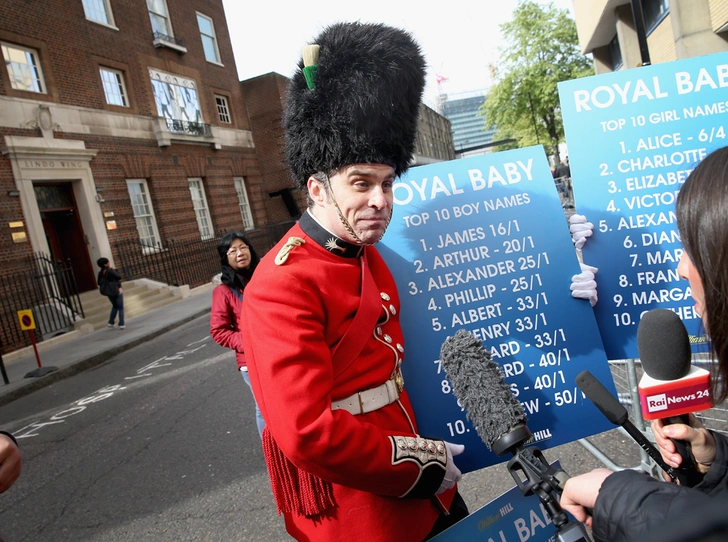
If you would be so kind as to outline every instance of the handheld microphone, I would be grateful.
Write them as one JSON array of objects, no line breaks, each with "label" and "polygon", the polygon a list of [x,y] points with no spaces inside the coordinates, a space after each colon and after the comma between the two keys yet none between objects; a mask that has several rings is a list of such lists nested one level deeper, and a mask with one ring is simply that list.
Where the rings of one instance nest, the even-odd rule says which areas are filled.
[{"label": "handheld microphone", "polygon": [[536,446],[524,447],[532,438],[522,404],[512,394],[497,363],[492,361],[490,352],[482,346],[482,342],[466,331],[461,329],[453,336],[446,339],[441,348],[441,362],[452,384],[454,392],[464,407],[478,434],[489,449],[500,456],[506,453],[514,454],[508,463],[508,469],[524,496],[537,495],[556,527],[557,540],[561,542],[575,542],[590,540],[582,523],[569,523],[568,517],[553,494],[553,490],[560,495],[569,476],[562,470],[549,465],[541,451]]},{"label": "handheld microphone", "polygon": [[682,484],[687,481],[686,477],[664,462],[658,450],[628,418],[627,409],[586,369],[576,376],[576,384],[609,421],[616,425],[623,427],[627,432],[654,461],[665,472],[670,476],[673,481],[678,481]]},{"label": "handheld microphone", "polygon": [[[691,365],[691,353],[688,332],[677,314],[667,309],[654,309],[644,314],[640,322],[637,335],[638,349],[644,373],[638,387],[643,417],[648,420],[663,419],[665,424],[681,423],[689,425],[688,413],[712,408],[710,372]],[[689,478],[687,485],[692,486],[698,483],[704,476],[697,471],[690,444],[684,441],[671,439],[683,459],[680,468]]]}]

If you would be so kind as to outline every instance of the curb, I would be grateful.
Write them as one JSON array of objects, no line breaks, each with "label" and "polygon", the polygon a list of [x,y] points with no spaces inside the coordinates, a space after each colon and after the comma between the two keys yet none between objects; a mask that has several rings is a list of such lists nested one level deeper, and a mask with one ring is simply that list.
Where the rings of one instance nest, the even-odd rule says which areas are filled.
[{"label": "curb", "polygon": [[0,407],[12,402],[33,392],[70,377],[101,364],[110,358],[146,342],[210,312],[212,308],[205,308],[183,318],[176,322],[167,325],[146,335],[139,337],[128,342],[108,349],[76,362],[64,368],[50,373],[44,376],[30,381],[26,384],[0,396]]}]

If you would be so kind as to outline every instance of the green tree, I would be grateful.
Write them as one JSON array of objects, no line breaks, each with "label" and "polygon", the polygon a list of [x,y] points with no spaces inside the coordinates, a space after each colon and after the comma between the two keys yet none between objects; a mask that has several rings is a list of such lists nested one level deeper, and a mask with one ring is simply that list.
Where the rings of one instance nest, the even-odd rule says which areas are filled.
[{"label": "green tree", "polygon": [[558,82],[594,74],[591,60],[580,53],[575,22],[570,17],[567,10],[556,8],[552,3],[542,5],[532,0],[522,0],[514,11],[513,20],[500,26],[508,46],[500,49],[501,57],[500,66],[493,69],[496,83],[489,92],[481,111],[487,128],[497,127],[496,140],[514,139],[515,143],[507,147],[522,147],[539,143],[544,145],[547,153],[552,153],[559,160],[558,144],[564,141],[564,133],[557,87]]}]

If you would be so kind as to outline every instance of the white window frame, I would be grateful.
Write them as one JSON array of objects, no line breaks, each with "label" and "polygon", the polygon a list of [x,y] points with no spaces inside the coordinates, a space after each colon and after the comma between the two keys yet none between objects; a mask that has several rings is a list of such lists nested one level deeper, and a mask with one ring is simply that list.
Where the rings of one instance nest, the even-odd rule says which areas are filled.
[{"label": "white window frame", "polygon": [[188,185],[201,239],[206,240],[214,237],[214,231],[204,188],[204,184],[202,178],[188,178]]},{"label": "white window frame", "polygon": [[[27,92],[33,92],[39,94],[47,94],[47,88],[44,79],[40,60],[40,56],[37,50],[32,48],[22,46],[14,43],[4,42],[0,42],[0,48],[3,48],[2,54],[10,82],[11,87],[15,90]],[[34,82],[37,82],[40,90],[30,90],[26,88],[19,88],[15,86],[16,78],[14,71],[11,71],[11,64],[5,54],[5,48],[11,49],[15,49],[23,52],[27,55],[28,54],[32,55],[34,62],[32,66],[37,71],[37,79],[31,75]],[[24,65],[30,66],[28,63]]]},{"label": "white window frame", "polygon": [[244,178],[242,177],[233,177],[234,184],[238,199],[243,222],[244,230],[250,230],[254,228],[254,223],[251,209]]},{"label": "white window frame", "polygon": [[215,94],[214,97],[217,110],[218,114],[218,118],[220,122],[227,124],[232,124],[232,119],[230,111],[229,102],[227,97],[219,94]]},{"label": "white window frame", "polygon": [[[223,66],[217,40],[214,22],[212,18],[199,12],[196,12],[196,17],[203,47],[203,51],[206,61],[218,65]],[[204,41],[203,37],[207,37],[212,40],[214,49],[216,59],[212,60],[207,57]],[[212,31],[212,35],[206,34],[202,29],[200,25],[200,18],[206,19],[210,24]]]},{"label": "white window frame", "polygon": [[[148,186],[147,179],[127,179],[126,181],[131,205],[140,242],[142,243],[144,252],[146,253],[159,251],[161,244],[161,238],[157,227],[157,223],[151,198]],[[140,185],[142,188],[142,192],[146,199],[146,203],[148,206],[148,214],[143,214],[137,215],[136,209],[133,201],[131,187],[133,185]],[[149,218],[152,232],[154,239],[151,246],[145,244],[148,237],[144,237],[139,225],[139,219]]]},{"label": "white window frame", "polygon": [[[117,30],[119,30],[115,23],[111,6],[110,0],[82,0],[85,16],[88,21]],[[95,1],[103,5],[106,17],[109,21],[103,21],[93,18],[93,14],[87,9],[87,2],[93,2]]]},{"label": "white window frame", "polygon": [[147,0],[147,10],[149,14],[150,18],[150,22],[152,26],[152,31],[155,32],[154,28],[154,24],[152,21],[152,14],[165,19],[168,32],[163,33],[170,37],[174,37],[168,6],[166,0],[160,0],[164,6],[165,13],[163,14],[156,12],[151,9],[150,0]]},{"label": "white window frame", "polygon": [[[125,84],[124,74],[122,71],[104,66],[99,66],[99,73],[101,78],[106,104],[118,107],[129,107],[129,99]],[[119,86],[119,94],[124,104],[120,105],[109,101],[109,95],[107,92],[107,83],[104,79],[104,75],[103,71],[118,77],[118,82],[113,83]]]}]

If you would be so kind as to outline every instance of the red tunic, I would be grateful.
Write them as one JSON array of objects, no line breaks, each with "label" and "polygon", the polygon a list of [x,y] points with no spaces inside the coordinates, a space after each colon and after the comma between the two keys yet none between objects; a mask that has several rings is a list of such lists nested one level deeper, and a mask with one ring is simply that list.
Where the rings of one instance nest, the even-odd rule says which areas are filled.
[{"label": "red tunic", "polygon": [[[433,497],[445,470],[427,468],[413,460],[395,461],[394,441],[388,436],[416,436],[415,416],[405,390],[398,401],[372,412],[355,416],[344,410],[331,410],[332,402],[381,385],[395,374],[404,356],[404,343],[399,318],[399,299],[393,277],[375,247],[364,248],[376,286],[371,302],[381,304],[380,323],[365,331],[368,336],[362,351],[355,360],[345,356],[339,367],[333,365],[332,352],[349,327],[361,303],[362,258],[340,256],[337,249],[324,248],[305,233],[297,223],[261,262],[246,290],[243,307],[242,334],[253,390],[269,431],[281,451],[297,467],[332,484],[335,507],[314,518],[284,511],[287,531],[298,540],[335,541],[420,541],[430,532],[440,512],[450,508],[455,488]],[[274,258],[292,235],[306,241],[292,249],[285,264],[276,265]]]}]

